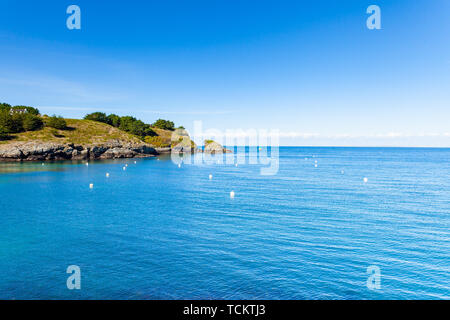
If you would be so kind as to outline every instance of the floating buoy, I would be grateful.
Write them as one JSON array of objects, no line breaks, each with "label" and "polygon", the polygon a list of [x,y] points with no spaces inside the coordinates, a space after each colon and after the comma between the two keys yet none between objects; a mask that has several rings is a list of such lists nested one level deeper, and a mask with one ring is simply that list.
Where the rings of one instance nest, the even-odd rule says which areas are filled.
[{"label": "floating buoy", "polygon": [[109,178],[110,176],[110,174],[108,173],[106,173],[106,177]]},{"label": "floating buoy", "polygon": [[90,189],[93,189],[94,188],[94,184],[91,183],[89,186]]},{"label": "floating buoy", "polygon": [[212,180],[213,177],[211,173],[209,176],[209,180]]},{"label": "floating buoy", "polygon": [[134,161],[134,164],[137,164],[137,161]]},{"label": "floating buoy", "polygon": [[125,164],[125,167],[128,167],[128,164]]},{"label": "floating buoy", "polygon": [[365,184],[366,183],[368,182],[368,178],[365,177],[363,180]]},{"label": "floating buoy", "polygon": [[319,167],[317,166],[319,165],[315,164],[315,168]]},{"label": "floating buoy", "polygon": [[43,166],[46,164],[42,163],[42,167]]},{"label": "floating buoy", "polygon": [[341,172],[341,174],[344,174],[345,173],[343,169]]},{"label": "floating buoy", "polygon": [[89,166],[89,163],[86,163],[86,166]]},{"label": "floating buoy", "polygon": [[178,167],[181,168],[181,164],[178,164]]},{"label": "floating buoy", "polygon": [[237,164],[236,162],[235,167],[238,167],[238,163]]},{"label": "floating buoy", "polygon": [[235,193],[236,192],[232,191],[230,193],[230,198],[233,198],[231,199],[235,198]]},{"label": "floating buoy", "polygon": [[123,168],[124,172],[126,170],[126,166],[124,166]]}]

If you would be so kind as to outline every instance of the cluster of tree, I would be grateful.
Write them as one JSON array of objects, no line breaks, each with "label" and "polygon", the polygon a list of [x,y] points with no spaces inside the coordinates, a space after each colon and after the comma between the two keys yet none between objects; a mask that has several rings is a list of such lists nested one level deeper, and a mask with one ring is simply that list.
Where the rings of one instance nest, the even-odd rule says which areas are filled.
[{"label": "cluster of tree", "polygon": [[41,117],[38,109],[27,106],[12,106],[6,103],[0,103],[0,139],[4,139],[8,138],[8,134],[12,134],[27,131],[33,131],[41,129],[45,126],[52,127],[58,129],[66,129],[66,123],[64,119],[56,116],[48,117]]},{"label": "cluster of tree", "polygon": [[167,120],[159,119],[154,123],[150,125],[143,122],[131,116],[120,116],[113,114],[107,115],[102,112],[95,112],[85,116],[84,119],[89,120],[105,123],[113,126],[130,133],[138,136],[145,140],[145,137],[152,137],[157,135],[152,128],[158,128],[168,130],[175,130],[175,126],[173,122]]},{"label": "cluster of tree", "polygon": [[60,130],[64,130],[67,129],[67,124],[64,118],[60,116],[52,115],[54,116],[46,117],[44,118],[44,122],[46,127],[49,127]]},{"label": "cluster of tree", "polygon": [[11,105],[4,103],[0,103],[0,130],[5,135],[9,133],[17,133],[25,131],[30,131],[37,130],[42,128],[44,124],[41,117],[40,118],[39,110],[35,108],[24,106],[18,106],[12,107]]},{"label": "cluster of tree", "polygon": [[[166,130],[174,131],[175,129],[175,127],[174,122],[166,120],[161,119],[157,119],[152,125],[154,127]],[[180,128],[182,128],[181,126]]]}]

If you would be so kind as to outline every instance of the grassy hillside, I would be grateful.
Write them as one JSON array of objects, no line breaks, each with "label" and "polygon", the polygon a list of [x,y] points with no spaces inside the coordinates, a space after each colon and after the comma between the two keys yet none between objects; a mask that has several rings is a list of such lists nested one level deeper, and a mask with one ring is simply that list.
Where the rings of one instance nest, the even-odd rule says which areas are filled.
[{"label": "grassy hillside", "polygon": [[12,140],[0,141],[1,144],[5,144],[13,142],[42,141],[42,142],[71,143],[83,145],[88,144],[100,144],[112,140],[117,140],[128,143],[142,143],[142,140],[135,136],[103,123],[88,120],[66,119],[68,129],[64,130],[59,130],[47,127],[36,131],[29,131],[15,134],[11,134]]},{"label": "grassy hillside", "polygon": [[[14,142],[26,142],[33,141],[50,142],[62,144],[72,143],[78,145],[88,145],[101,144],[113,140],[118,140],[124,143],[135,143],[142,144],[143,142],[139,137],[121,130],[110,125],[100,122],[88,120],[69,119],[65,119],[67,124],[67,129],[62,130],[46,127],[36,131],[29,131],[10,135],[11,139],[4,141],[0,141],[0,144],[6,144]],[[167,130],[156,128],[152,128],[158,136],[149,136],[144,139],[146,143],[156,148],[169,147],[172,145],[172,135],[174,131]],[[182,139],[182,136],[177,134],[175,140]]]}]

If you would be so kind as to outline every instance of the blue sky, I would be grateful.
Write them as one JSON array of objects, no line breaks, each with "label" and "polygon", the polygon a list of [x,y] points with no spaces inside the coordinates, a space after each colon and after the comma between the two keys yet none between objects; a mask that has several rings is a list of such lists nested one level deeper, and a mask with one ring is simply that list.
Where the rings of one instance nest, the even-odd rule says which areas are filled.
[{"label": "blue sky", "polygon": [[[450,146],[450,0],[335,1],[215,1],[83,1],[34,1],[0,0],[0,101],[36,106],[44,113],[80,118],[85,114],[96,110],[123,115],[131,114],[150,123],[161,116],[191,129],[195,120],[202,120],[204,128],[231,129],[280,129],[283,145],[347,145]],[[82,30],[68,30],[66,26],[66,7],[76,3],[81,9]],[[366,7],[376,3],[381,9],[382,30],[369,30],[366,26]]]}]

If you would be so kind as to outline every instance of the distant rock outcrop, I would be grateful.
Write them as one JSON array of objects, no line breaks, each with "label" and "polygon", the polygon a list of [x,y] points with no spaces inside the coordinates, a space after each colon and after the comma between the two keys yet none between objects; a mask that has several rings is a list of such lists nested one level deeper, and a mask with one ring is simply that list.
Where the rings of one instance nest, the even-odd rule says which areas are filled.
[{"label": "distant rock outcrop", "polygon": [[232,153],[232,151],[225,148],[220,144],[212,140],[206,140],[205,142],[204,153],[216,154],[231,153]]}]

